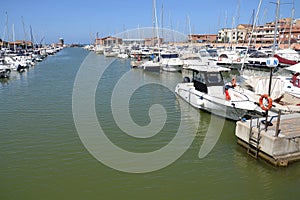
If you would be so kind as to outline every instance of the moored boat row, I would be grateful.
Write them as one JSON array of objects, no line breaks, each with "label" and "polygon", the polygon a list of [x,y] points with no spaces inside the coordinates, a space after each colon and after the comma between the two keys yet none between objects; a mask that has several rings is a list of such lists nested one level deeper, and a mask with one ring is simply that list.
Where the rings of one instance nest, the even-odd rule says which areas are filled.
[{"label": "moored boat row", "polygon": [[31,67],[35,66],[37,62],[40,62],[48,56],[53,55],[62,49],[64,47],[58,47],[44,46],[44,47],[32,49],[21,49],[17,51],[12,50],[7,48],[2,48],[0,52],[0,78],[9,78],[12,71],[17,71],[15,72],[21,73],[26,71]]}]

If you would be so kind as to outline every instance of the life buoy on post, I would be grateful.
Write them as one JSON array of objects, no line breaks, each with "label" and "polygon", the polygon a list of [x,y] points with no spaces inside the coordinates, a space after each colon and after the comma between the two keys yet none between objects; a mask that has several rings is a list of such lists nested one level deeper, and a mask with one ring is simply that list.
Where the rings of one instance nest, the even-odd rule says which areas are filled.
[{"label": "life buoy on post", "polygon": [[[259,100],[259,104],[262,109],[266,111],[270,109],[272,106],[272,98],[267,95],[268,94],[265,94],[261,95],[261,96]],[[267,100],[267,106],[264,105],[264,100]]]}]

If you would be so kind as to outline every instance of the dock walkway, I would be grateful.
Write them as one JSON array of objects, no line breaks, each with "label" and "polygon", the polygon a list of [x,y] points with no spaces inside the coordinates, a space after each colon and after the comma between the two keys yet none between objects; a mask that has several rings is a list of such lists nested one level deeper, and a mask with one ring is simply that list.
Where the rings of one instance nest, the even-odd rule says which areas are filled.
[{"label": "dock walkway", "polygon": [[[264,123],[262,123],[266,118],[259,118],[245,121],[238,121],[237,123],[235,135],[236,135],[238,139],[238,143],[248,149],[252,151],[256,151],[256,157],[258,156],[263,158],[277,166],[287,166],[289,162],[300,160],[300,114],[292,114],[288,115],[281,115],[280,120],[278,120],[277,116],[273,117],[272,122],[271,120],[272,125],[268,126],[266,131]],[[256,141],[257,145],[252,144],[254,143],[250,141]],[[268,121],[271,119],[269,117]]]}]

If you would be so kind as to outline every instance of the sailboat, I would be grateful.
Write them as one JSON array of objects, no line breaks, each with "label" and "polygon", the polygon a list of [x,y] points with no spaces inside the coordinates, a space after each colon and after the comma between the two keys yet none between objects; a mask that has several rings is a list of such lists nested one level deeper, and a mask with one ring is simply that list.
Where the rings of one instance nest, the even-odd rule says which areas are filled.
[{"label": "sailboat", "polygon": [[274,56],[278,59],[281,65],[287,66],[294,65],[300,62],[300,56],[298,52],[291,48],[291,43],[292,33],[294,14],[295,10],[294,5],[294,0],[293,2],[292,14],[291,17],[290,22],[289,33],[288,48],[284,49],[281,49],[277,50]]},{"label": "sailboat", "polygon": [[[160,72],[161,68],[160,59],[160,40],[158,28],[158,24],[156,8],[156,0],[153,0],[153,11],[155,23],[155,26],[157,38],[157,46],[158,46],[157,50],[157,54],[153,53],[150,57],[150,59],[151,60],[147,61],[140,66],[141,67],[146,71],[156,72]],[[154,42],[155,44],[155,39]],[[158,56],[155,56],[156,55]]]}]

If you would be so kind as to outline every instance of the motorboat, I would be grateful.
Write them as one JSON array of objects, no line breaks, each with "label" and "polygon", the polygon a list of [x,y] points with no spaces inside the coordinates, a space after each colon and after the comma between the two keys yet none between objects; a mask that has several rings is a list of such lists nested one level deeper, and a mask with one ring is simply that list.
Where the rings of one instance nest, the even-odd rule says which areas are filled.
[{"label": "motorboat", "polygon": [[240,65],[242,64],[242,60],[243,60],[241,56],[237,52],[233,51],[225,51],[221,53],[220,53],[218,57],[217,64],[218,65]]},{"label": "motorboat", "polygon": [[286,77],[282,78],[285,84],[284,88],[286,92],[296,97],[300,98],[300,63],[299,63],[292,66],[285,68],[285,69],[293,72],[293,75],[290,77]]},{"label": "motorboat", "polygon": [[94,47],[94,51],[98,54],[103,54],[104,52],[104,46],[99,44],[98,44]]},{"label": "motorboat", "polygon": [[11,71],[10,67],[4,64],[4,60],[2,58],[0,61],[0,78],[9,78]]},{"label": "motorboat", "polygon": [[[300,112],[300,73],[296,71],[300,66],[297,67],[296,65],[284,69],[288,69],[295,72],[292,76],[285,76],[281,75],[277,76],[272,76],[271,87],[270,94],[268,95],[272,100],[272,107],[269,109],[274,112],[279,112],[279,109],[283,113],[287,113]],[[270,81],[270,77],[265,75],[254,75],[248,77],[244,82],[245,87],[249,88],[253,92],[249,94],[257,101],[263,95],[268,93]]]},{"label": "motorboat", "polygon": [[267,63],[266,65],[268,58],[269,60],[270,55],[267,54],[260,51],[257,51],[252,53],[246,58],[246,62],[247,62],[249,66],[261,68],[267,67]]},{"label": "motorboat", "polygon": [[161,52],[160,57],[161,66],[162,70],[172,72],[177,72],[181,71],[184,63],[183,62],[179,57],[179,54],[175,52],[165,51],[166,52]]},{"label": "motorboat", "polygon": [[255,113],[259,110],[259,105],[250,97],[245,94],[244,90],[237,90],[234,86],[229,84],[225,84],[222,73],[230,71],[230,69],[218,66],[208,66],[193,66],[188,69],[191,71],[191,76],[184,77],[183,83],[178,83],[175,89],[175,93],[191,105],[196,108],[207,111],[215,115],[227,118],[236,121]]},{"label": "motorboat", "polygon": [[280,49],[276,51],[275,52],[275,58],[277,55],[277,59],[278,57],[280,63],[284,65],[292,65],[296,64],[300,62],[300,56],[298,52],[293,49]]},{"label": "motorboat", "polygon": [[147,61],[143,63],[138,67],[140,67],[144,69],[142,70],[153,72],[160,72],[161,68],[160,62],[155,59]]},{"label": "motorboat", "polygon": [[104,56],[109,57],[117,57],[119,53],[119,49],[116,47],[105,47],[103,52]]}]

